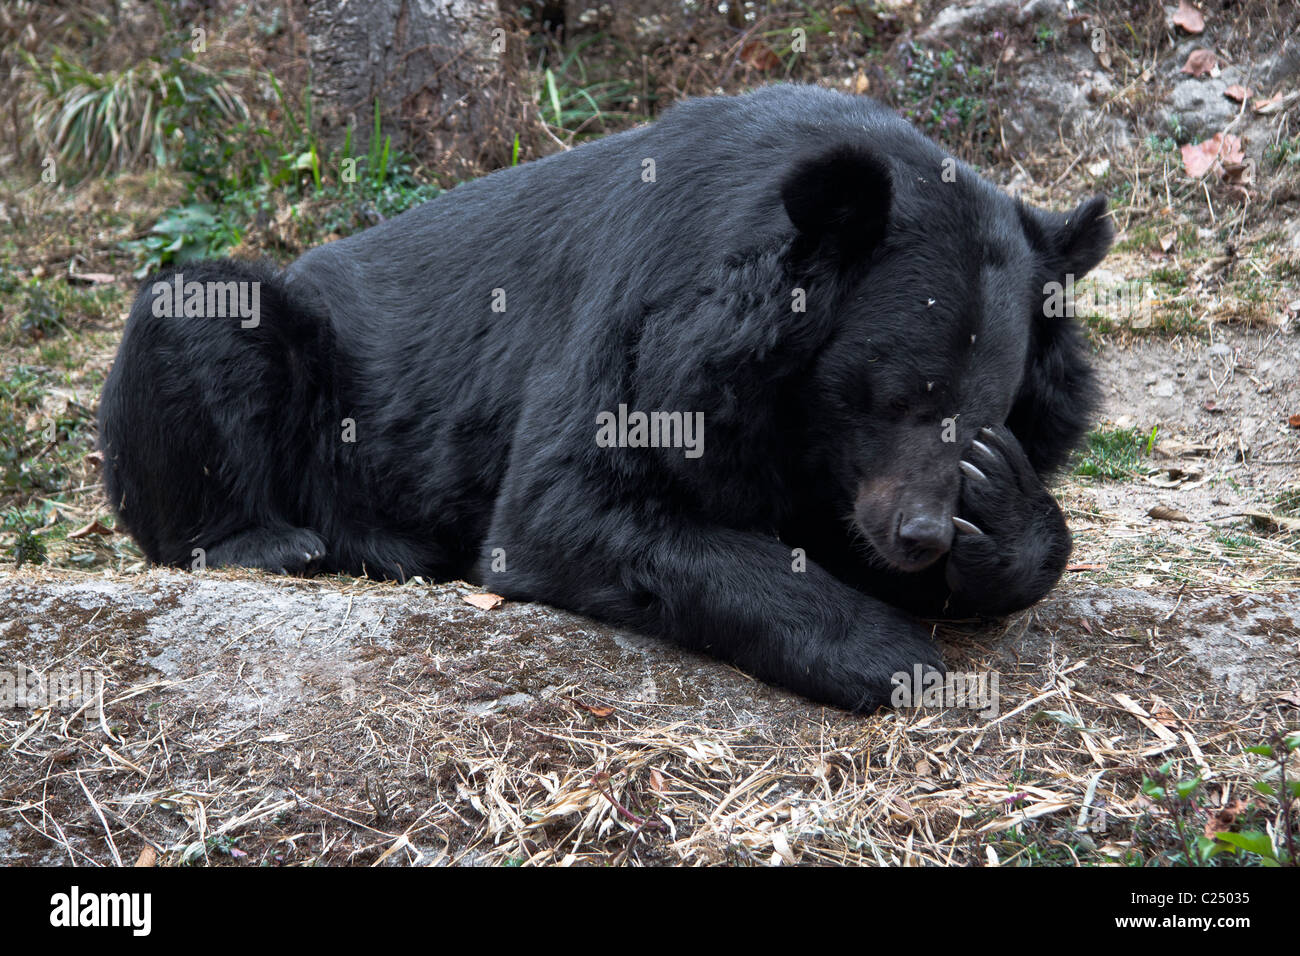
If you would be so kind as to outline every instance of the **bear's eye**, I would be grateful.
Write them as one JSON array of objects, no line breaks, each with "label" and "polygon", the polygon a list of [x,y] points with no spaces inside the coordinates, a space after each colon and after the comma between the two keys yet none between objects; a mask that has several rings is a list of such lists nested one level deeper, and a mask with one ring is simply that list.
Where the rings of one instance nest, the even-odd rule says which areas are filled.
[{"label": "bear's eye", "polygon": [[906,413],[909,409],[909,403],[905,398],[899,397],[895,397],[889,401],[888,406],[891,411],[900,414]]}]

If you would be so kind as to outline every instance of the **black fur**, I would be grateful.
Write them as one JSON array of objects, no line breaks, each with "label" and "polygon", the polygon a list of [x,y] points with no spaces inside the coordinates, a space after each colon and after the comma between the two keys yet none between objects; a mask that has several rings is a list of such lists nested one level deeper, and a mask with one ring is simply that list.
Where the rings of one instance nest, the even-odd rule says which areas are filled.
[{"label": "black fur", "polygon": [[[1079,440],[1087,424],[1092,381],[1074,323],[1043,316],[1044,284],[1093,267],[1112,237],[1099,199],[1064,217],[1030,209],[1003,195],[876,103],[812,88],[780,86],[741,97],[686,101],[654,124],[484,178],[360,234],[310,251],[281,274],[237,261],[183,266],[184,278],[260,281],[261,324],[242,329],[237,319],[155,317],[149,283],[136,302],[100,407],[108,498],[152,561],[190,566],[198,548],[215,564],[473,580],[510,598],[540,600],[697,648],[821,701],[868,710],[888,700],[892,673],[942,664],[920,616],[998,614],[1033,604],[1057,582],[1070,548],[1069,530],[1042,481]],[[703,412],[705,446],[697,459],[678,448],[599,447],[597,414],[629,410]],[[953,538],[953,515],[985,531]],[[962,476],[963,456],[983,477]]]}]

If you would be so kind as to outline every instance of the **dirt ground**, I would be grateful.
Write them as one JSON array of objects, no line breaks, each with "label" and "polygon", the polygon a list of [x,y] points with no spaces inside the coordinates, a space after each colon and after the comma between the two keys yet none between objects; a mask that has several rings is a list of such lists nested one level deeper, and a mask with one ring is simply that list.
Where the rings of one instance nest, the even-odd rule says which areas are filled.
[{"label": "dirt ground", "polygon": [[1228,805],[1267,767],[1238,746],[1296,704],[1300,653],[1300,595],[1157,587],[1129,588],[1070,583],[1038,607],[994,629],[941,633],[949,667],[1000,673],[998,714],[916,709],[859,718],[808,704],[718,663],[549,609],[511,604],[484,611],[464,601],[467,586],[383,585],[155,571],[145,574],[9,573],[0,578],[0,657],[50,672],[92,666],[106,674],[102,720],[53,708],[0,717],[7,754],[0,782],[0,863],[224,862],[257,863],[575,863],[872,862],[901,864],[1014,862],[1025,852],[1102,860],[1124,858],[1147,806],[1137,787],[1153,762],[1173,755],[1197,764]]}]

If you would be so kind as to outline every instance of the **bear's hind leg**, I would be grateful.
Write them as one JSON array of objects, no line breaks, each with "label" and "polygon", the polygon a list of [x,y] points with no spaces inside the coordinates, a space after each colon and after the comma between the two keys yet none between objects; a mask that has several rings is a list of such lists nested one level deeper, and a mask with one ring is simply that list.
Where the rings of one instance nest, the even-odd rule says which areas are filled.
[{"label": "bear's hind leg", "polygon": [[235,533],[212,545],[203,557],[207,567],[233,566],[259,568],[281,574],[302,574],[326,555],[326,544],[319,534],[305,528],[280,527],[276,528],[255,528]]}]

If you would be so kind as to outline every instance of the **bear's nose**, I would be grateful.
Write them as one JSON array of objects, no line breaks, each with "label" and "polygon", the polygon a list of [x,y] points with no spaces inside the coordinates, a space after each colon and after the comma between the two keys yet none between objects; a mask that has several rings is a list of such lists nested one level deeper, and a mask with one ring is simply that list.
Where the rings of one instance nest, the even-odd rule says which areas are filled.
[{"label": "bear's nose", "polygon": [[923,512],[909,515],[904,513],[901,518],[898,531],[899,541],[910,550],[917,552],[940,553],[946,552],[950,547],[953,534],[953,523],[940,516]]}]

